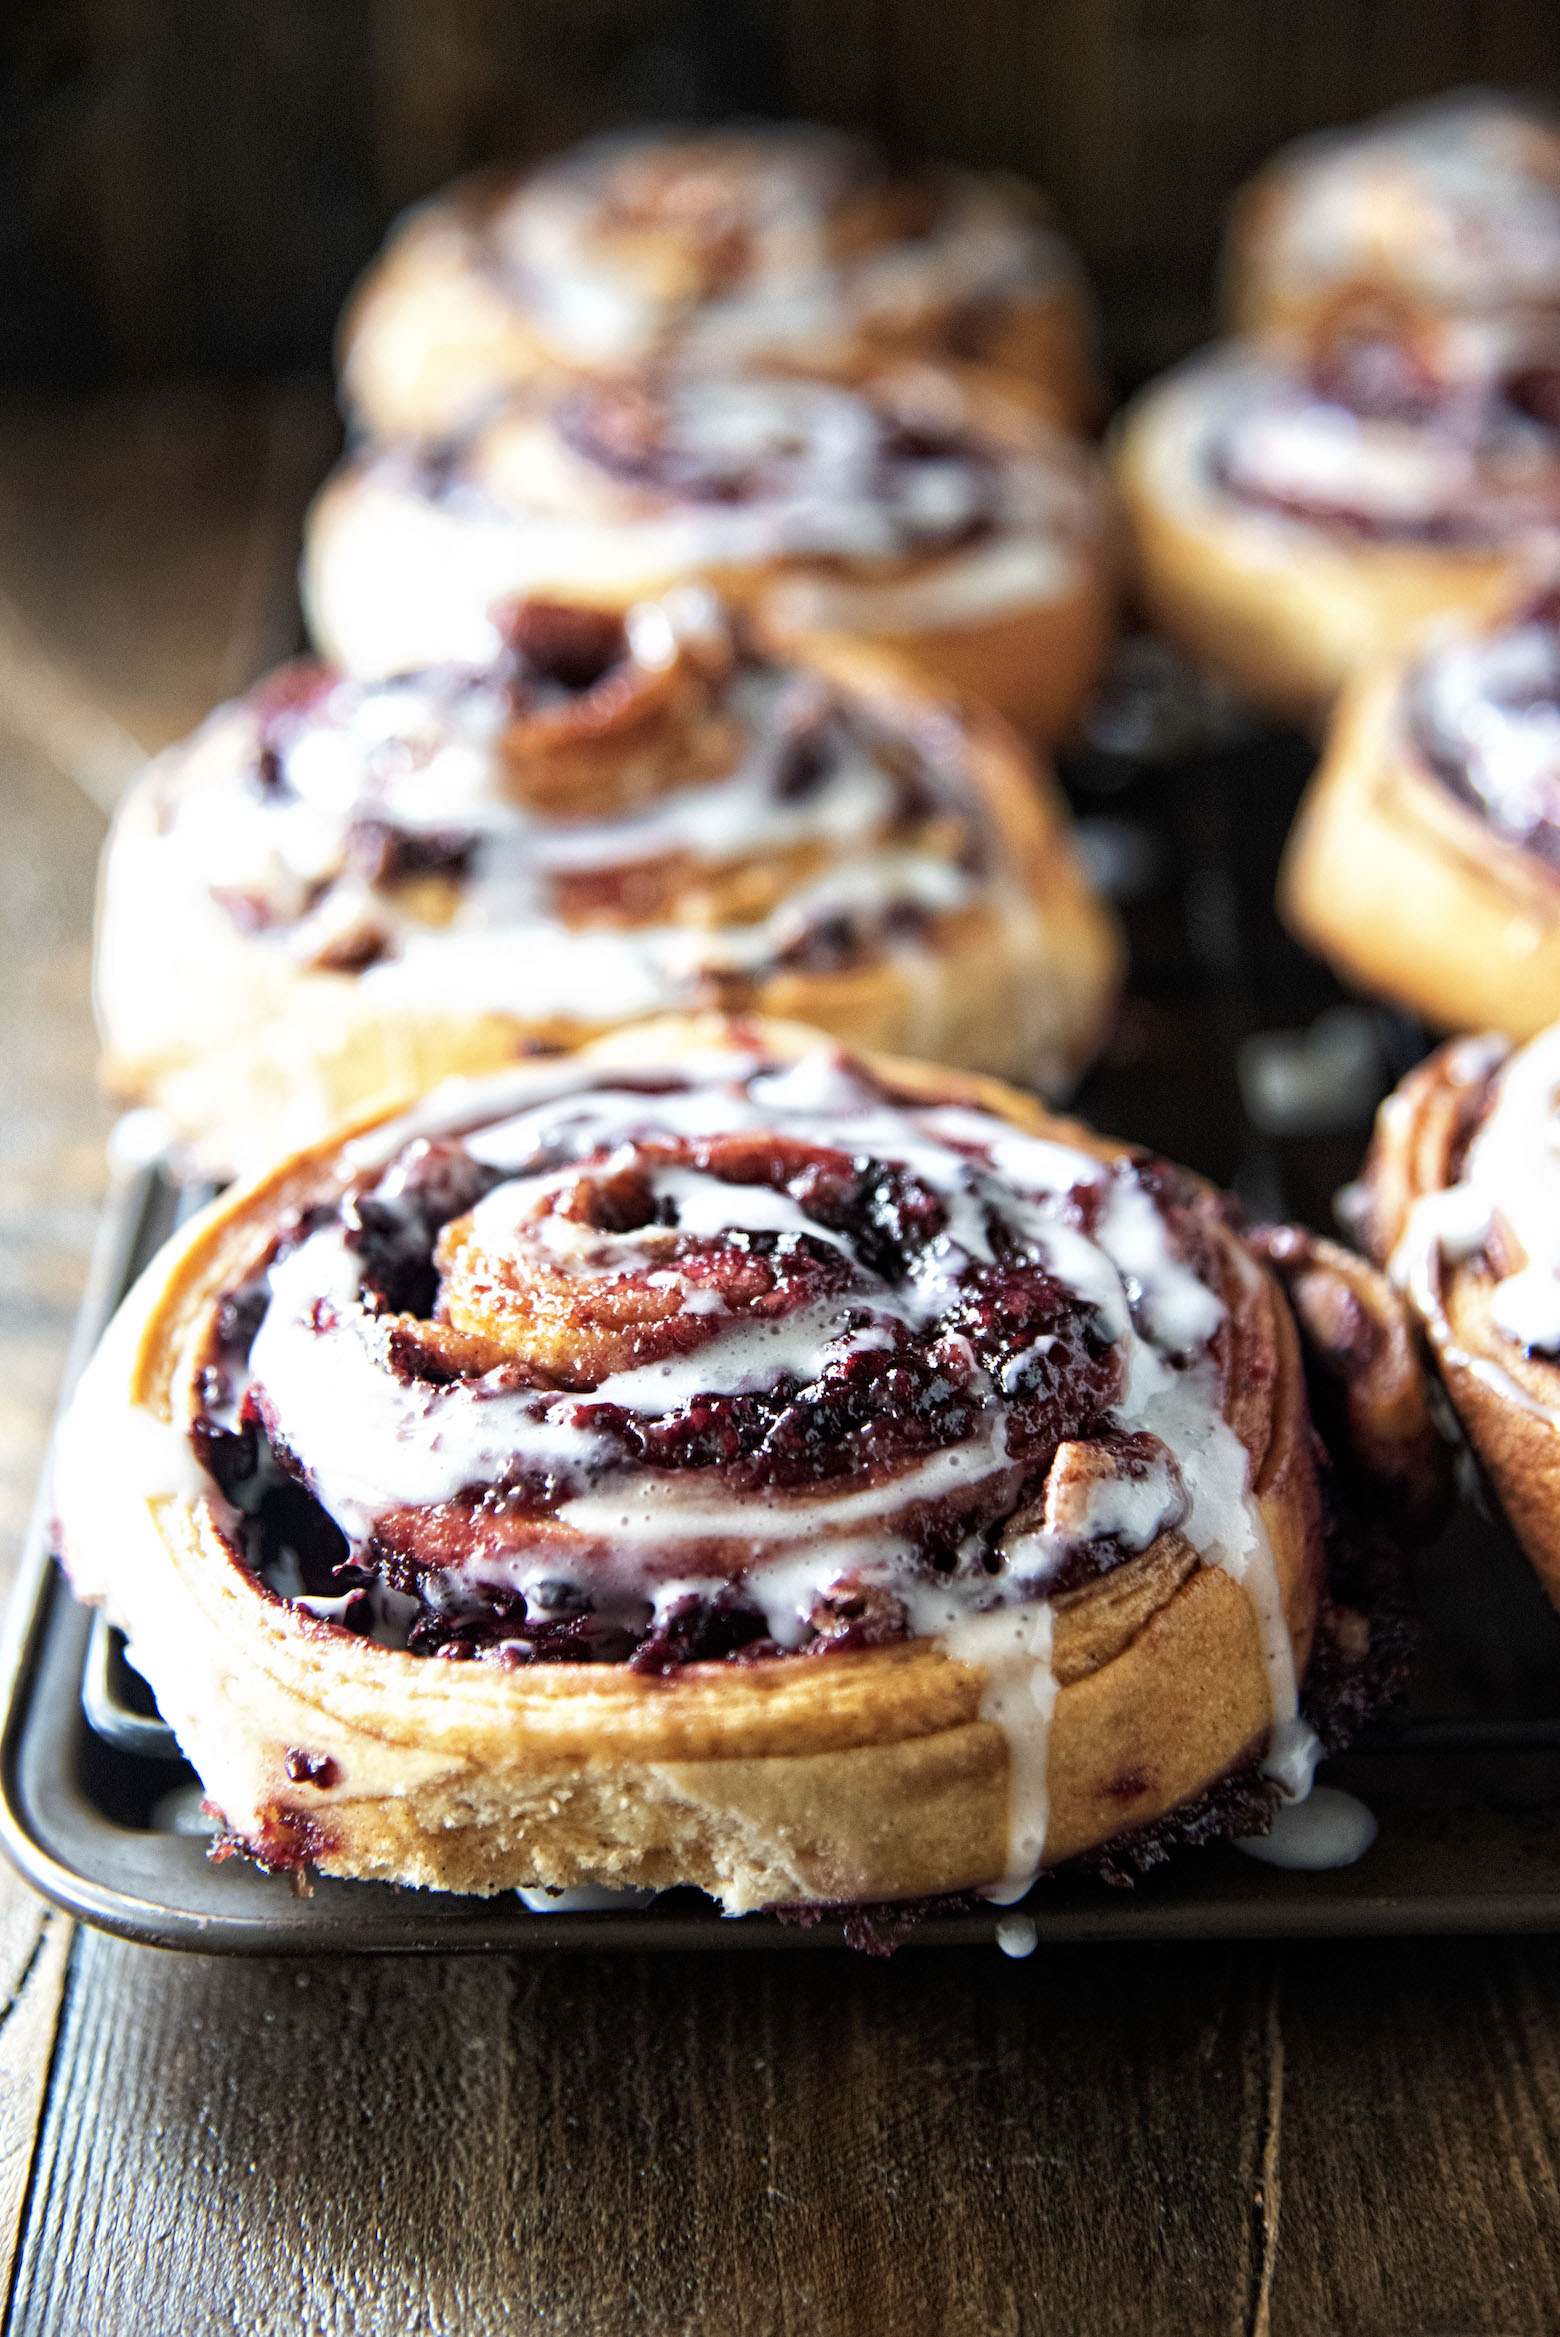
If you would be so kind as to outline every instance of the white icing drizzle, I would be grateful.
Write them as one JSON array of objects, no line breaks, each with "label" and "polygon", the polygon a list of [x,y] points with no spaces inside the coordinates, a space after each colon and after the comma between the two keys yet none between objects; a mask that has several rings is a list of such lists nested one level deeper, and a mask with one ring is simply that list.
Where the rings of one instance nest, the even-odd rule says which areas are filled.
[{"label": "white icing drizzle", "polygon": [[1462,499],[1477,482],[1476,451],[1454,438],[1434,435],[1412,423],[1362,418],[1344,408],[1315,399],[1299,399],[1271,410],[1255,412],[1235,424],[1225,445],[1225,472],[1234,487],[1324,510],[1356,511],[1388,528],[1413,528]]},{"label": "white icing drizzle", "polygon": [[1178,510],[1203,508],[1212,500],[1225,518],[1240,513],[1254,555],[1285,559],[1294,526],[1346,529],[1376,541],[1423,539],[1473,546],[1530,536],[1536,546],[1560,520],[1560,445],[1555,434],[1480,385],[1447,395],[1422,422],[1361,416],[1317,393],[1299,370],[1246,344],[1232,342],[1187,363],[1154,389],[1155,429],[1146,453],[1156,489]]},{"label": "white icing drizzle", "polygon": [[1043,1864],[1049,1813],[1047,1766],[1049,1732],[1059,1692],[1052,1664],[1054,1614],[1050,1602],[1042,1602],[944,1622],[938,1634],[949,1654],[986,1672],[980,1717],[1001,1727],[1009,1746],[1009,1828],[1006,1872],[981,1894],[1000,1906],[1014,1903],[1030,1890]]},{"label": "white icing drizzle", "polygon": [[[1061,239],[973,175],[940,173],[935,212],[922,234],[834,257],[829,233],[842,201],[881,178],[869,149],[832,131],[793,124],[668,141],[652,132],[610,136],[578,146],[524,181],[487,227],[487,243],[542,333],[570,362],[632,368],[672,336],[689,364],[742,364],[767,355],[805,352],[815,360],[855,329],[880,325],[905,329],[944,305],[959,307],[1019,291],[1051,286],[1073,271]],[[602,211],[645,164],[680,158],[709,199],[719,189],[721,225],[741,239],[745,265],[736,282],[667,291],[602,239]],[[678,234],[676,177],[664,233]]]},{"label": "white icing drizzle", "polygon": [[1409,680],[1408,700],[1419,741],[1459,768],[1468,788],[1494,826],[1521,844],[1543,827],[1560,833],[1560,634],[1554,624],[1531,618],[1492,632],[1452,633],[1429,650]]},{"label": "white icing drizzle", "polygon": [[[860,603],[863,630],[892,631],[905,624],[978,623],[1001,611],[1052,600],[1076,587],[1079,551],[1099,538],[1104,508],[1089,457],[1073,442],[1025,414],[1026,451],[1000,446],[965,422],[958,389],[945,383],[938,412],[921,412],[910,397],[811,380],[698,377],[668,384],[661,403],[665,439],[678,466],[725,481],[729,492],[699,496],[617,477],[530,408],[500,416],[470,438],[452,475],[435,477],[398,447],[366,450],[340,475],[306,558],[305,587],[319,634],[349,671],[377,676],[442,662],[482,666],[500,646],[493,610],[526,593],[619,597],[653,593],[673,581],[779,563],[846,561],[857,571],[836,589],[869,595]],[[949,434],[948,451],[911,460],[885,460],[901,422]]]},{"label": "white icing drizzle", "polygon": [[1551,305],[1560,299],[1560,188],[1556,185],[1554,125],[1498,97],[1470,92],[1399,110],[1364,128],[1329,134],[1302,144],[1276,166],[1285,201],[1272,217],[1261,269],[1277,278],[1319,285],[1389,271],[1439,301],[1477,313],[1521,303]]},{"label": "white icing drizzle", "polygon": [[[250,1352],[249,1376],[267,1422],[352,1543],[361,1548],[391,1510],[434,1506],[473,1486],[515,1482],[515,1469],[550,1473],[559,1488],[540,1540],[465,1563],[465,1582],[532,1594],[574,1566],[601,1613],[642,1624],[735,1583],[779,1645],[802,1644],[821,1599],[847,1585],[896,1595],[910,1630],[985,1673],[981,1714],[1004,1731],[1010,1758],[1010,1838],[1005,1869],[991,1893],[1005,1903],[1027,1890],[1045,1857],[1048,1727],[1056,1706],[1051,1606],[1025,1568],[992,1575],[979,1523],[949,1573],[917,1562],[916,1507],[952,1495],[1002,1506],[1024,1475],[1007,1454],[1007,1403],[1031,1362],[1043,1369],[1047,1340],[1013,1358],[1004,1395],[955,1327],[932,1349],[975,1406],[967,1432],[871,1477],[731,1493],[714,1471],[630,1463],[590,1410],[605,1403],[651,1419],[689,1398],[809,1384],[830,1362],[953,1322],[969,1268],[994,1261],[993,1224],[1094,1313],[1126,1366],[1112,1425],[1157,1436],[1169,1454],[1162,1468],[1095,1489],[1085,1531],[1146,1547],[1171,1501],[1198,1556],[1242,1584],[1259,1620],[1272,1688],[1275,1772],[1292,1781],[1304,1757],[1275,1565],[1250,1488],[1248,1456],[1226,1421],[1209,1346],[1224,1306],[1172,1247],[1164,1218],[1134,1179],[1063,1143],[1032,1138],[975,1109],[890,1102],[833,1049],[821,1048],[782,1069],[716,1048],[654,1071],[687,1084],[652,1094],[599,1060],[539,1065],[448,1093],[352,1150],[360,1173],[393,1160],[414,1137],[463,1131],[467,1151],[503,1176],[475,1209],[473,1230],[483,1255],[520,1260],[531,1243],[552,1271],[585,1277],[651,1270],[707,1333],[694,1351],[613,1371],[582,1395],[516,1383],[512,1368],[448,1386],[400,1378],[386,1366],[387,1325],[361,1302],[362,1264],[336,1224],[313,1233],[272,1267],[270,1304]],[[903,1279],[888,1282],[795,1196],[636,1147],[754,1132],[899,1168],[938,1198],[943,1230],[911,1250]],[[770,1321],[741,1313],[678,1265],[672,1242],[741,1232],[806,1236],[836,1253],[845,1286]],[[583,1160],[604,1178],[641,1163],[658,1207],[650,1225],[617,1234],[546,1213]],[[1073,1221],[1079,1188],[1095,1189],[1088,1235]],[[462,1569],[441,1578],[458,1600]]]},{"label": "white icing drizzle", "polygon": [[[1560,1357],[1560,1026],[1555,1026],[1512,1055],[1499,1040],[1466,1041],[1453,1051],[1447,1067],[1459,1084],[1472,1085],[1495,1072],[1491,1106],[1469,1146],[1459,1182],[1415,1201],[1391,1261],[1392,1278],[1406,1291],[1444,1359],[1482,1379],[1508,1402],[1547,1420],[1556,1415],[1490,1358],[1471,1355],[1455,1340],[1441,1300],[1440,1269],[1478,1256],[1498,1218],[1526,1254],[1526,1264],[1494,1285],[1490,1311],[1496,1329],[1526,1352]],[[1405,1110],[1397,1098],[1382,1111]]]},{"label": "white icing drizzle", "polygon": [[[135,950],[150,919],[176,930],[231,923],[230,902],[264,923],[248,942],[286,964],[313,965],[333,937],[367,922],[380,954],[352,978],[384,1008],[603,1022],[685,1007],[722,975],[763,981],[822,928],[841,925],[927,989],[936,1035],[944,969],[929,927],[973,905],[997,915],[1017,962],[1039,955],[1043,916],[1013,870],[1001,862],[977,872],[937,833],[924,842],[895,832],[901,801],[895,780],[860,723],[793,668],[745,664],[719,693],[719,712],[736,724],[742,745],[729,774],[674,790],[632,814],[569,820],[529,810],[506,784],[507,693],[495,675],[423,673],[372,686],[343,679],[279,730],[277,788],[255,786],[259,715],[246,704],[223,709],[182,749],[152,768],[143,788],[158,817],[121,822],[114,843],[114,894],[144,904],[134,924],[105,924],[99,979],[110,996],[135,978],[114,952]],[[349,830],[368,819],[415,838],[455,834],[472,840],[446,922],[432,922],[390,886],[364,884],[347,865]],[[570,878],[685,863],[692,907],[612,921],[565,911]],[[712,923],[698,910],[699,883],[735,868],[786,862],[796,860],[765,914]],[[685,591],[630,612],[638,648],[656,622],[676,640],[715,621],[707,595]],[[951,761],[925,770],[934,797],[978,839],[980,816],[950,740]],[[800,791],[784,784],[794,716],[817,745],[818,769]],[[1048,1073],[1045,1030],[1035,1030],[1035,1073]],[[826,718],[814,734],[804,719],[815,706]]]},{"label": "white icing drizzle", "polygon": [[1250,403],[1232,411],[1217,444],[1222,477],[1237,495],[1294,507],[1301,515],[1356,522],[1383,536],[1416,535],[1433,526],[1477,540],[1512,528],[1551,525],[1560,517],[1560,464],[1552,431],[1505,405],[1460,406],[1454,399],[1423,422],[1361,415],[1313,393],[1305,383],[1276,375]]}]

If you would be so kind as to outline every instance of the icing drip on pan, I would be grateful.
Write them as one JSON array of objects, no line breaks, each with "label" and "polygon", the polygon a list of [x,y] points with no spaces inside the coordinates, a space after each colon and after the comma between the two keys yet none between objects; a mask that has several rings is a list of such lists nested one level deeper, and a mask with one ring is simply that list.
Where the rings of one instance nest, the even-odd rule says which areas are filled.
[{"label": "icing drip on pan", "polygon": [[1269,1834],[1236,1838],[1234,1847],[1248,1857],[1265,1864],[1295,1871],[1331,1871],[1357,1862],[1374,1843],[1379,1829],[1374,1814],[1356,1797],[1337,1788],[1321,1786],[1313,1789],[1305,1800],[1281,1807],[1275,1814]]}]

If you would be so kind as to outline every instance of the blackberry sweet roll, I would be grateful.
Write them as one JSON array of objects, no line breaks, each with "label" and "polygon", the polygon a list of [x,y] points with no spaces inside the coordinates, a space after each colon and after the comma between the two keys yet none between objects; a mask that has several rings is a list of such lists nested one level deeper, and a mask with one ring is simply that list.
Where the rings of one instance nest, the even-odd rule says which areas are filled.
[{"label": "blackberry sweet roll", "polygon": [[1233,309],[1245,332],[1170,374],[1140,399],[1122,431],[1119,470],[1150,607],[1185,646],[1276,712],[1306,719],[1324,710],[1344,678],[1362,663],[1403,650],[1430,620],[1447,613],[1482,614],[1512,592],[1537,541],[1560,520],[1560,129],[1498,98],[1463,98],[1284,155],[1257,179],[1237,213],[1230,258]]},{"label": "blackberry sweet roll", "polygon": [[1512,361],[1554,353],[1556,316],[1560,311],[1560,121],[1546,108],[1489,91],[1465,90],[1395,110],[1362,128],[1325,132],[1288,145],[1260,170],[1238,199],[1225,254],[1226,303],[1231,329],[1274,345],[1304,350],[1322,333],[1345,330],[1362,343],[1408,340],[1429,350],[1446,372],[1468,375],[1495,356]]},{"label": "blackberry sweet roll", "polygon": [[1409,1008],[1443,1030],[1496,1030],[1526,1040],[1560,1017],[1560,593],[1551,572],[1493,620],[1443,626],[1420,652],[1365,671],[1338,702],[1322,766],[1300,811],[1281,878],[1280,906],[1296,933],[1352,982]]},{"label": "blackberry sweet roll", "polygon": [[895,173],[867,143],[831,129],[795,123],[608,135],[573,148],[529,172],[495,172],[461,182],[408,213],[350,303],[341,337],[343,392],[349,415],[372,436],[443,439],[466,428],[503,396],[541,380],[619,373],[666,361],[694,371],[775,365],[848,372],[895,355],[968,358],[996,366],[1044,397],[1063,422],[1092,422],[1102,405],[1091,303],[1076,258],[1035,193],[1015,181],[945,168]]},{"label": "blackberry sweet roll", "polygon": [[819,643],[793,654],[737,641],[710,596],[688,589],[625,614],[531,601],[507,609],[494,662],[364,683],[317,664],[289,666],[151,766],[119,814],[103,865],[95,988],[110,1081],[125,1098],[160,1104],[200,1165],[222,1174],[320,1132],[382,1092],[414,1092],[449,1074],[499,1069],[522,1053],[673,1008],[715,1007],[796,1015],[854,1042],[910,1049],[1061,1089],[1090,1057],[1112,1013],[1122,957],[1116,926],[1075,859],[1060,795],[1002,722],[864,646]]},{"label": "blackberry sweet roll", "polygon": [[371,444],[350,458],[320,492],[307,525],[302,589],[315,641],[356,674],[381,676],[445,661],[480,664],[495,652],[504,606],[520,595],[623,604],[695,579],[795,634],[838,633],[895,645],[1044,738],[1060,737],[1079,715],[1101,671],[1114,619],[1116,549],[1104,481],[1092,453],[1045,422],[1001,377],[981,368],[899,364],[849,383],[730,372],[680,379],[663,373],[521,394],[443,445]]},{"label": "blackberry sweet roll", "polygon": [[[1400,1515],[1434,1508],[1437,1450],[1402,1312],[1371,1268],[1284,1228],[1247,1241],[1211,1188],[988,1081],[841,1049],[798,1027],[708,1018],[648,1025],[370,1121],[281,1162],[195,1219],[136,1286],[82,1382],[62,1434],[57,1482],[62,1549],[74,1585],[122,1626],[233,1847],[268,1864],[461,1891],[697,1884],[730,1909],[901,1900],[975,1889],[1009,1900],[1060,1861],[1260,1825],[1282,1795],[1304,1793],[1323,1728],[1367,1710],[1384,1674],[1369,1617],[1338,1596],[1327,1537],[1374,1483]],[[1298,1325],[1305,1327],[1320,1400],[1312,1415]]]},{"label": "blackberry sweet roll", "polygon": [[1472,1449],[1553,1604],[1560,1606],[1560,1104],[1560,1029],[1552,1027],[1515,1049],[1504,1037],[1453,1040],[1414,1069],[1382,1106],[1361,1182],[1344,1197],[1357,1231],[1407,1297]]}]

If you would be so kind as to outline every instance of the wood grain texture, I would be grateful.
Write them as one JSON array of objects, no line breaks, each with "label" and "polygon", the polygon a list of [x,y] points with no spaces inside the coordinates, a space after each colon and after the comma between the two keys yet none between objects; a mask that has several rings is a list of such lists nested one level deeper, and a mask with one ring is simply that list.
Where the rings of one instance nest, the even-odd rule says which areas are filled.
[{"label": "wood grain texture", "polygon": [[1341,2329],[1367,2337],[1408,2337],[1415,2332],[1533,2332],[1560,2329],[1560,1945],[1428,1941],[1405,1952],[1382,1942],[1340,1957],[1295,1958],[1286,1978],[1282,2018],[1288,2046],[1284,2095],[1282,2235],[1272,2320],[1273,2337],[1309,2337],[1318,2329]]},{"label": "wood grain texture", "polygon": [[12,2326],[27,2333],[130,2328],[137,2306],[166,2337],[222,2328],[459,2333],[471,2337],[519,2325],[573,2337],[643,2329],[757,2337],[997,2337],[998,2332],[1241,2329],[1259,2279],[1251,2209],[1269,2102],[1265,1965],[1224,1951],[1160,1955],[1151,1973],[1130,1953],[1006,1965],[994,1953],[905,1955],[886,1967],[841,1956],[242,1967],[168,1958],[84,1937],[75,1972]]},{"label": "wood grain texture", "polygon": [[58,2013],[74,1931],[70,1921],[46,1906],[8,1871],[0,1871],[0,2294],[9,2291],[35,2153],[40,2118],[52,2060]]},{"label": "wood grain texture", "polygon": [[[155,1954],[82,1934],[55,2032],[68,1931],[13,1886],[0,1887],[0,2267],[18,2215],[24,2228],[7,2327],[34,2336],[477,2337],[523,2327],[559,2337],[1117,2337],[1417,2336],[1560,2330],[1560,1943],[1428,1942],[1282,1950],[1122,1948],[1006,1963],[994,1953],[906,1952],[887,1966],[841,1956],[247,1964]],[[243,400],[161,409],[208,415],[181,450],[177,420],[122,433],[34,412],[0,450],[0,581],[18,612],[6,640],[50,644],[47,673],[19,650],[23,706],[178,727],[192,698],[241,680],[286,606],[286,499],[265,500],[264,432]],[[0,691],[0,933],[8,979],[0,991],[0,1269],[7,1301],[0,1392],[14,1527],[37,1459],[103,1169],[85,985],[92,864],[101,819],[45,752],[49,720],[11,732],[12,693]],[[58,450],[90,448],[86,480]]]},{"label": "wood grain texture", "polygon": [[[142,750],[166,745],[298,644],[294,575],[300,514],[340,442],[330,389],[321,377],[239,390],[172,382],[60,400],[14,398],[0,405],[0,588],[18,614],[8,636],[0,624],[0,650],[31,671],[57,716],[73,695],[83,712],[109,717]],[[12,725],[34,707],[36,692],[5,700]],[[47,728],[35,741],[51,754],[62,748]]]},{"label": "wood grain texture", "polygon": [[1093,2337],[1123,2331],[1385,2337],[1559,2328],[1560,1948],[1429,1943],[1327,1950],[1117,1950],[1006,1965],[991,1953],[905,1953],[886,1967],[840,1956],[232,1967],[83,1938],[74,1972],[11,2325],[14,2332],[284,2330],[477,2337],[518,2325],[570,2337],[698,2330],[702,2337]]},{"label": "wood grain texture", "polygon": [[32,1506],[105,1178],[103,1144],[110,1119],[95,1090],[95,1047],[88,1008],[88,930],[102,817],[36,749],[7,731],[0,713],[0,966],[0,1097],[0,1321],[0,1590],[8,1583]]}]

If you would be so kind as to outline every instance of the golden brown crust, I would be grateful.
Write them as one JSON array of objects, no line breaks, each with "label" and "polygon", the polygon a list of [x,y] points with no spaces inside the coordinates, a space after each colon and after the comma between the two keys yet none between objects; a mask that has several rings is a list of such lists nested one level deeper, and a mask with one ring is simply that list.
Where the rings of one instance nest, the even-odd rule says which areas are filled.
[{"label": "golden brown crust", "polygon": [[1457,1183],[1464,1153],[1489,1104],[1490,1080],[1507,1052],[1498,1042],[1454,1041],[1416,1068],[1381,1109],[1363,1178],[1362,1234],[1379,1263],[1399,1255],[1423,1330],[1451,1402],[1516,1534],[1553,1604],[1560,1607],[1560,1365],[1515,1345],[1491,1319],[1490,1299],[1498,1277],[1486,1251],[1450,1260],[1430,1243],[1410,1261],[1400,1248],[1410,1236],[1414,1204]]},{"label": "golden brown crust", "polygon": [[[100,892],[97,1003],[108,1085],[125,1100],[159,1104],[203,1166],[223,1174],[318,1133],[382,1094],[420,1092],[447,1076],[495,1072],[530,1047],[575,1045],[613,1024],[608,1014],[498,1014],[449,1004],[386,1007],[353,975],[302,966],[259,944],[224,914],[171,916],[145,904],[131,871],[156,847],[154,790],[144,785],[127,801],[104,861]],[[903,734],[926,716],[957,720],[965,743],[964,766],[994,831],[993,865],[1036,913],[1032,927],[1013,921],[995,899],[976,899],[934,921],[921,968],[889,952],[832,970],[781,968],[725,990],[723,1005],[810,1023],[854,1045],[910,1051],[1055,1087],[1065,1085],[1097,1051],[1115,1004],[1124,958],[1117,922],[1094,893],[1075,854],[1059,790],[1028,749],[984,706],[955,701],[890,653],[867,644],[812,638],[775,646]],[[671,901],[643,904],[627,922],[668,915],[711,923],[735,903],[739,919],[766,912],[762,888],[737,902],[739,869],[729,873],[723,896],[702,904],[680,883]]]},{"label": "golden brown crust", "polygon": [[[1103,675],[1116,630],[1118,591],[1112,563],[1095,559],[1081,564],[1069,588],[1053,597],[973,624],[941,624],[910,631],[866,616],[861,627],[873,646],[905,658],[968,698],[989,705],[1025,735],[1044,743],[1065,742],[1076,729]],[[811,627],[785,625],[783,590],[770,614],[774,636],[805,647],[830,638]],[[848,594],[837,602],[843,632],[852,632]],[[861,598],[870,613],[871,587]]]},{"label": "golden brown crust", "polygon": [[1127,411],[1116,443],[1116,477],[1131,533],[1138,589],[1151,616],[1189,654],[1258,704],[1302,724],[1319,720],[1352,671],[1406,648],[1438,617],[1482,614],[1506,599],[1524,571],[1525,547],[1488,551],[1347,535],[1243,504],[1220,488],[1203,461],[1203,433],[1218,369],[1204,361],[1153,386]]},{"label": "golden brown crust", "polygon": [[[739,1908],[780,1900],[911,1896],[989,1882],[1001,1871],[1007,1838],[1008,1750],[1002,1731],[979,1715],[985,1675],[925,1639],[851,1655],[691,1667],[660,1681],[613,1667],[453,1665],[349,1640],[255,1587],[189,1500],[164,1492],[147,1466],[73,1491],[68,1446],[62,1498],[72,1579],[128,1627],[138,1658],[231,1826],[281,1863],[307,1855],[326,1871],[477,1891],[535,1884],[697,1882]],[[1271,1688],[1253,1602],[1230,1576],[1195,1563],[1172,1533],[1133,1566],[1060,1603],[1056,1624],[1057,1705],[1050,1738],[1050,1859],[1061,1859],[1164,1813],[1251,1755],[1271,1723]],[[216,1297],[242,1279],[271,1238],[279,1211],[333,1189],[339,1134],[234,1191],[193,1223],[151,1270],[114,1326],[75,1418],[102,1435],[132,1404],[167,1419],[195,1359]],[[1252,1454],[1252,1496],[1268,1535],[1296,1664],[1304,1668],[1324,1575],[1297,1334],[1274,1281],[1218,1222],[1208,1223],[1238,1344],[1233,1421]],[[1125,1152],[995,1082],[879,1058],[871,1067],[902,1096],[967,1102],[1110,1159]],[[723,1040],[731,1026],[709,1018],[644,1027],[599,1045],[600,1059],[652,1060]],[[288,1748],[329,1755],[340,1773],[329,1787],[288,1781]],[[756,1037],[783,1060],[803,1052],[814,1034],[769,1024]]]},{"label": "golden brown crust", "polygon": [[1404,722],[1404,694],[1412,664],[1399,658],[1360,675],[1343,694],[1330,727],[1323,762],[1300,811],[1279,878],[1279,910],[1294,932],[1352,983],[1408,1007],[1442,1030],[1494,1029],[1523,1041],[1560,1017],[1560,877],[1454,796],[1424,761]]}]

